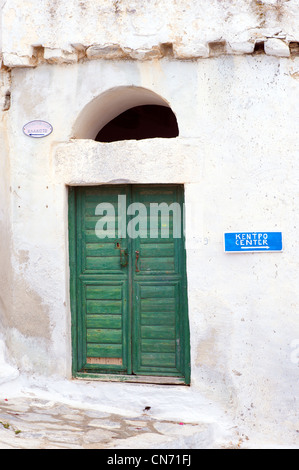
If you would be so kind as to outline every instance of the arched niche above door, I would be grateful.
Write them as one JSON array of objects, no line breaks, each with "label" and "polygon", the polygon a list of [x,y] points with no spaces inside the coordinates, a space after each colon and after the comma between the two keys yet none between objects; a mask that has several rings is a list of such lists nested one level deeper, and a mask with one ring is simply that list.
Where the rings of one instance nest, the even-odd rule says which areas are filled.
[{"label": "arched niche above door", "polygon": [[[157,137],[178,137],[179,131],[176,118],[167,101],[159,95],[148,89],[134,86],[128,87],[123,86],[111,89],[103,93],[86,105],[76,120],[73,130],[73,138],[80,139],[89,139],[107,142],[122,140],[150,138]],[[101,139],[101,132],[108,131],[110,125],[110,132]],[[131,130],[126,134],[124,127],[131,125]],[[136,134],[132,128],[135,122],[136,127]],[[115,138],[112,137],[115,130]]]}]

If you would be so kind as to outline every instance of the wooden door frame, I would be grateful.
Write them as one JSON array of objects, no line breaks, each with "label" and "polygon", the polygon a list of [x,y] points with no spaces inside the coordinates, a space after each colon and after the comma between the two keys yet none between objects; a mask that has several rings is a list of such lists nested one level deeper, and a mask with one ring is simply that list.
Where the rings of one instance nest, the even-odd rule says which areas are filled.
[{"label": "wooden door frame", "polygon": [[[72,368],[72,377],[80,379],[118,382],[124,382],[181,385],[190,385],[191,381],[190,348],[190,337],[188,307],[186,258],[185,239],[183,235],[183,257],[182,282],[184,294],[182,297],[183,306],[182,325],[183,330],[182,334],[185,343],[183,359],[185,377],[138,376],[138,375],[103,374],[88,372],[78,372],[78,357],[79,331],[78,327],[79,321],[78,316],[79,312],[78,303],[78,298],[77,273],[77,253],[76,222],[76,190],[79,186],[68,186],[68,223],[69,245],[69,264],[71,321]],[[173,183],[167,184],[148,184],[148,186],[184,186]],[[182,203],[184,203],[184,190],[183,193],[183,199]]]}]

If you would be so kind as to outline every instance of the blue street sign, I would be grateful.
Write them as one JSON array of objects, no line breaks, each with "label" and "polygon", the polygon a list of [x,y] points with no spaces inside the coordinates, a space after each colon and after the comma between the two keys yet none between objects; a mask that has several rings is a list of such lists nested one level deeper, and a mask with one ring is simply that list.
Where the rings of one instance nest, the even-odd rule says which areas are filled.
[{"label": "blue street sign", "polygon": [[224,233],[224,244],[225,252],[231,253],[250,252],[282,252],[282,232],[234,232],[232,233]]}]

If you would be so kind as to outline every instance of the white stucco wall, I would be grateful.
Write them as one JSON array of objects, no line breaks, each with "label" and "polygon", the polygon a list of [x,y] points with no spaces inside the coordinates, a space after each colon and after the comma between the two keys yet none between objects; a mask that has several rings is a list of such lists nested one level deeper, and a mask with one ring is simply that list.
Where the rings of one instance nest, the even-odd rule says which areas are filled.
[{"label": "white stucco wall", "polygon": [[134,59],[142,60],[163,54],[163,44],[172,44],[174,56],[180,58],[205,57],[215,52],[215,43],[224,42],[223,49],[231,53],[251,53],[256,41],[271,39],[281,40],[281,44],[269,44],[268,53],[285,53],[283,45],[298,40],[298,0],[220,0],[186,0],[182,1],[156,0],[120,0],[82,1],[40,0],[37,5],[34,0],[11,0],[4,3],[3,10],[3,21],[6,26],[3,32],[3,55],[5,64],[15,66],[34,65],[38,55],[43,54],[44,60],[74,62],[84,55],[90,58],[112,58],[128,56]]},{"label": "white stucco wall", "polygon": [[[67,185],[79,185],[123,182],[140,183],[184,183],[187,209],[187,267],[191,345],[191,387],[180,391],[190,409],[190,398],[195,391],[243,425],[267,435],[278,442],[285,440],[298,444],[298,362],[299,332],[298,311],[299,297],[298,200],[299,196],[298,95],[299,59],[291,52],[290,43],[298,42],[298,1],[224,1],[144,2],[142,10],[135,2],[116,1],[112,10],[106,2],[39,2],[13,0],[3,3],[0,96],[1,115],[0,204],[0,283],[0,314],[1,338],[5,339],[7,357],[23,374],[71,379],[71,321],[69,291],[67,200]],[[155,94],[169,104],[177,117],[180,133],[177,139],[157,139],[100,144],[88,139],[71,139],[78,134],[78,123],[84,122],[84,111],[103,94],[118,87],[141,87]],[[223,232],[238,231],[282,231],[284,253],[224,254]],[[22,125],[34,119],[44,119],[53,125],[53,133],[44,139],[31,139],[23,134]],[[161,387],[144,390],[158,406],[167,399],[168,387],[161,399]],[[255,42],[265,40],[265,54],[252,54]],[[97,383],[96,390],[109,396],[109,384]]]},{"label": "white stucco wall", "polygon": [[[298,282],[299,249],[296,243],[298,226],[298,143],[297,134],[298,112],[298,81],[294,76],[298,62],[264,56],[224,57],[194,62],[162,61],[150,63],[95,61],[73,65],[43,65],[36,69],[14,69],[12,73],[12,99],[7,126],[10,137],[12,224],[12,256],[14,291],[10,314],[6,321],[5,338],[10,354],[23,372],[71,378],[71,356],[66,185],[91,184],[113,182],[154,183],[185,183],[187,210],[187,265],[191,343],[191,388],[199,390],[208,398],[260,430],[269,427],[277,434],[289,433],[290,439],[296,439],[294,428],[297,420],[298,365],[294,359],[294,342],[299,336],[297,310],[299,301]],[[159,139],[102,144],[89,140],[69,140],[78,114],[92,99],[111,88],[125,85],[148,88],[169,102],[178,119],[180,135],[177,139]],[[223,232],[237,230],[283,231],[284,253],[225,254],[223,250]],[[33,119],[45,119],[54,126],[53,134],[43,139],[31,139],[22,133],[23,124]]]}]

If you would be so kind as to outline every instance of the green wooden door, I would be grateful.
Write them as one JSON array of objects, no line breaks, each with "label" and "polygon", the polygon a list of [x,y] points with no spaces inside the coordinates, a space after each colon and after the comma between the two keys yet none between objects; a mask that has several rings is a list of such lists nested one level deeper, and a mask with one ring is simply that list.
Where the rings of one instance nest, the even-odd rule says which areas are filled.
[{"label": "green wooden door", "polygon": [[111,185],[109,186],[74,188],[70,189],[70,204],[69,211],[73,360],[73,375],[78,376],[110,376],[125,380],[136,378],[163,377],[168,379],[168,383],[190,383],[188,314],[187,308],[185,255],[183,231],[183,187],[176,185]]}]

